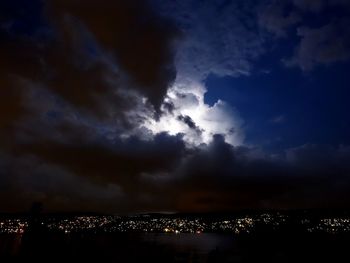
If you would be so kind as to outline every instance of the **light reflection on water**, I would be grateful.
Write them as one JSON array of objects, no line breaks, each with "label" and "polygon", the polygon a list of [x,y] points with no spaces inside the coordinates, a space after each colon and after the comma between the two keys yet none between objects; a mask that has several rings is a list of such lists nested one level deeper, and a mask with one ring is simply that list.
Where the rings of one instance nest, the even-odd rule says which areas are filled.
[{"label": "light reflection on water", "polygon": [[153,233],[143,234],[140,236],[143,241],[167,246],[178,251],[186,251],[193,250],[197,252],[197,253],[206,254],[216,249],[233,249],[235,245],[235,240],[233,235],[225,234],[215,234],[209,233],[193,234],[189,233],[173,234],[169,234],[161,233],[157,234]]},{"label": "light reflection on water", "polygon": [[35,235],[28,238],[25,234],[6,234],[0,235],[0,256],[11,256],[25,255],[24,251],[28,251],[35,252],[38,248],[39,254],[49,251],[54,254],[66,251],[75,254],[85,253],[87,247],[95,249],[99,253],[116,254],[133,246],[136,251],[144,251],[144,247],[153,251],[149,253],[158,253],[154,251],[163,251],[175,255],[178,253],[192,253],[204,257],[214,250],[232,250],[235,246],[235,240],[233,235],[223,234],[212,234],[206,233],[196,234],[184,233],[176,234],[154,233],[140,233],[138,234],[98,234],[94,235],[76,234],[68,234],[57,236],[51,236],[43,238]]},{"label": "light reflection on water", "polygon": [[69,258],[89,262],[94,258],[98,258],[98,262],[180,262],[264,262],[302,262],[322,262],[346,262],[340,260],[344,258],[349,259],[348,248],[350,236],[338,235],[322,235],[296,234],[282,235],[265,234],[253,236],[239,236],[227,234],[202,233],[196,234],[141,233],[95,234],[82,233],[78,234],[45,234],[35,233],[25,234],[0,234],[0,262],[5,262],[4,257],[17,257],[21,263],[28,259],[41,259],[45,262],[49,262],[48,259],[56,259],[56,262],[61,262]]},{"label": "light reflection on water", "polygon": [[1,234],[0,237],[0,255],[6,255],[8,256],[15,255],[19,254],[21,246],[23,234]]}]

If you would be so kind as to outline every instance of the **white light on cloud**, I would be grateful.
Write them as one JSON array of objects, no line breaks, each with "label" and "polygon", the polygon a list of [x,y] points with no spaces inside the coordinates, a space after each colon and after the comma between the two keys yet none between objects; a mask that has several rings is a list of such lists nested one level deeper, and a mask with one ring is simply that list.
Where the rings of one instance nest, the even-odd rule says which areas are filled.
[{"label": "white light on cloud", "polygon": [[[163,106],[164,113],[158,121],[152,118],[147,119],[143,126],[150,130],[154,134],[165,132],[171,135],[175,135],[180,133],[184,135],[184,140],[190,145],[198,145],[202,143],[210,143],[214,134],[220,134],[224,136],[227,143],[235,146],[243,144],[244,135],[242,129],[242,121],[232,107],[223,101],[219,99],[212,107],[204,102],[204,96],[206,89],[200,82],[193,82],[189,84],[183,84],[175,83],[168,91],[167,96],[164,102],[175,106],[171,112],[167,112]],[[190,118],[195,127],[189,125],[178,116]]]}]

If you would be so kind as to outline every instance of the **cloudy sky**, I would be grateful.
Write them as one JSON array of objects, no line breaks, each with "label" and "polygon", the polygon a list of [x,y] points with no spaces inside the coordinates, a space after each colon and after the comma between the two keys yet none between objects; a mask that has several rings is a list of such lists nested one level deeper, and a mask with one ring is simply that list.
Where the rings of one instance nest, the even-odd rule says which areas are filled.
[{"label": "cloudy sky", "polygon": [[350,50],[350,2],[346,0],[185,0],[128,0],[2,0],[0,7],[0,212],[28,210],[32,202],[41,201],[47,211],[92,211],[114,213],[127,213],[157,211],[185,211],[190,212],[231,211],[246,209],[350,208],[350,118],[349,114]]}]

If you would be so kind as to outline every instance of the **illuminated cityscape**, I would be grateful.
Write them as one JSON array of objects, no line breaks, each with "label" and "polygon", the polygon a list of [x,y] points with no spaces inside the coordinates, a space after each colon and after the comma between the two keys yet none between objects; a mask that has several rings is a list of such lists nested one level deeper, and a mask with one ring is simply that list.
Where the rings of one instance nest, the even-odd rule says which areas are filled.
[{"label": "illuminated cityscape", "polygon": [[[202,233],[217,233],[248,234],[256,232],[262,229],[267,229],[270,231],[278,231],[291,227],[291,217],[280,213],[272,214],[265,213],[259,215],[251,216],[210,218],[191,216],[178,216],[174,215],[170,216],[154,216],[150,215],[128,216],[75,216],[65,217],[45,216],[38,219],[39,225],[51,232],[74,233],[84,232],[95,233],[172,233],[176,234],[185,233],[201,234]],[[293,218],[293,227],[306,232],[315,233],[330,233],[337,234],[350,232],[350,217],[334,217],[320,218],[314,221],[306,217],[304,218]],[[24,218],[0,218],[0,233],[21,234],[25,232],[30,225],[30,218],[22,217]]]}]

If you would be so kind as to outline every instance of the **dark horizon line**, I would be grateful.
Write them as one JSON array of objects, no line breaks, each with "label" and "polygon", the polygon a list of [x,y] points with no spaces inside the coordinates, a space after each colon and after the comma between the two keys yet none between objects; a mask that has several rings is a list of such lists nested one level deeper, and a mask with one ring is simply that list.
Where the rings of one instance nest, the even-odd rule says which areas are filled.
[{"label": "dark horizon line", "polygon": [[[254,215],[268,213],[276,213],[299,214],[308,214],[331,215],[329,214],[338,215],[350,215],[350,208],[294,208],[292,209],[244,209],[232,211],[218,211],[196,212],[181,212],[177,211],[171,212],[162,211],[156,212],[154,211],[150,212],[116,213],[99,212],[89,211],[45,211],[40,213],[40,216],[119,216],[123,217],[134,216],[225,216],[244,215]],[[6,212],[0,212],[0,217],[7,216],[30,216],[34,214],[30,211]]]}]

